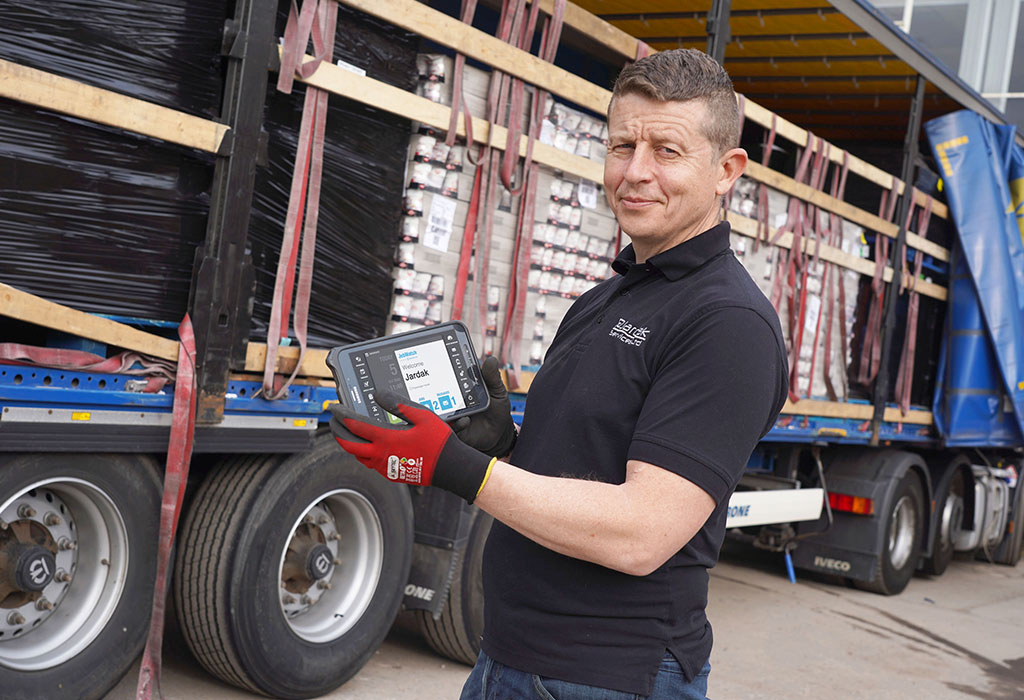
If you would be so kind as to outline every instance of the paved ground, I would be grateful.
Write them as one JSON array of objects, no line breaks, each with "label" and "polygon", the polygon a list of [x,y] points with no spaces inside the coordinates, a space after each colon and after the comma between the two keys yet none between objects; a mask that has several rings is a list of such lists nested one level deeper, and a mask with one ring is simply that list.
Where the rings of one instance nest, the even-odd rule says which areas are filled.
[{"label": "paved ground", "polygon": [[[709,696],[716,699],[905,698],[1019,700],[1024,697],[1024,562],[1012,569],[968,560],[955,560],[945,575],[937,579],[915,578],[903,595],[887,598],[837,585],[827,579],[802,577],[797,586],[788,582],[780,558],[743,547],[728,547],[721,564],[712,571],[709,614],[716,631]],[[372,660],[352,681],[326,697],[332,700],[426,700],[456,698],[469,669],[435,656],[421,640],[398,625]],[[230,700],[258,697],[215,681],[189,659],[187,650],[174,648],[166,650],[163,689],[166,700]],[[132,700],[136,675],[130,674],[107,696],[107,700]]]}]

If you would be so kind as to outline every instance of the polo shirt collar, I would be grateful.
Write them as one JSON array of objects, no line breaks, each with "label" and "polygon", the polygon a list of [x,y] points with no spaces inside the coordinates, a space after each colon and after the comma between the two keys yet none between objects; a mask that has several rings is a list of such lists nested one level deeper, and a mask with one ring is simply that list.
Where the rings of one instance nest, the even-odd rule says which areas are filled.
[{"label": "polo shirt collar", "polygon": [[730,226],[726,220],[710,229],[648,259],[647,263],[638,265],[632,243],[625,247],[611,265],[618,274],[626,276],[632,268],[638,267],[648,270],[657,269],[669,280],[678,280],[729,248],[730,242],[729,238]]}]

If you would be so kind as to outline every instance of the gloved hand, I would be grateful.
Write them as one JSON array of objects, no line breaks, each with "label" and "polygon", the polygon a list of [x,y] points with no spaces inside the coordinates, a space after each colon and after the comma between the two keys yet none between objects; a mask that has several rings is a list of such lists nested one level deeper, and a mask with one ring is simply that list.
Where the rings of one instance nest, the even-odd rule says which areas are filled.
[{"label": "gloved hand", "polygon": [[496,460],[460,441],[447,424],[428,409],[415,405],[408,399],[388,391],[378,391],[375,396],[376,403],[390,413],[406,421],[404,425],[382,425],[339,404],[332,405],[331,429],[339,445],[364,465],[377,471],[391,481],[416,485],[433,485],[455,493],[471,503],[482,488]]},{"label": "gloved hand", "polygon": [[511,415],[511,406],[507,391],[500,375],[498,359],[493,356],[488,356],[481,365],[481,375],[490,396],[490,404],[486,411],[457,419],[450,425],[461,441],[491,456],[502,458],[511,453],[517,434]]}]

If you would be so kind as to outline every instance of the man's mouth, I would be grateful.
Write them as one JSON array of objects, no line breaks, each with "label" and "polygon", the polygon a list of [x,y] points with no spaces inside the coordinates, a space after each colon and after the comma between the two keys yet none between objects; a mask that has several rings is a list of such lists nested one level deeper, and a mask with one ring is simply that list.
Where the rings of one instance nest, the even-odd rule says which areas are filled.
[{"label": "man's mouth", "polygon": [[656,200],[635,196],[620,197],[620,203],[624,205],[628,209],[636,209],[655,204]]}]

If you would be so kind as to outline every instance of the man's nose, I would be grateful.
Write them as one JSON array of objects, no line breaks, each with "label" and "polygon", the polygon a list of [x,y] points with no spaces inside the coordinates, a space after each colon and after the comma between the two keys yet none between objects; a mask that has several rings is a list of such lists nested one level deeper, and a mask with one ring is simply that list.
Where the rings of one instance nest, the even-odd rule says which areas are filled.
[{"label": "man's nose", "polygon": [[653,166],[653,150],[646,144],[638,142],[635,146],[624,174],[624,179],[632,183],[643,182],[651,179]]}]

